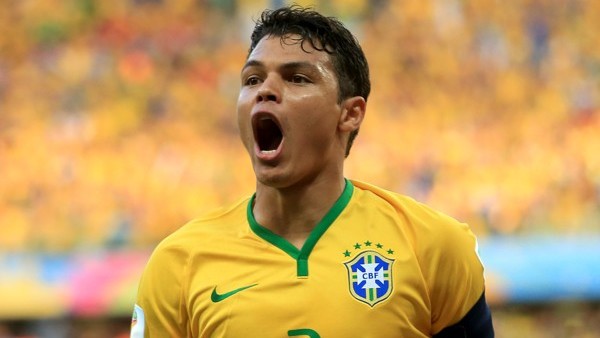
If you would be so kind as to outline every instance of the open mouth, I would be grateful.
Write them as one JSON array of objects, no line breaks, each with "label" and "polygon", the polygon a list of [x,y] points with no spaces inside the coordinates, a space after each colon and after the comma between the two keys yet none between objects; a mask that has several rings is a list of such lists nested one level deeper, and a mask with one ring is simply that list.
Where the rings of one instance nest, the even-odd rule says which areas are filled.
[{"label": "open mouth", "polygon": [[254,120],[253,126],[254,136],[257,143],[258,147],[261,152],[275,152],[281,143],[283,139],[283,135],[281,129],[279,125],[273,117],[268,115],[264,115],[260,116],[257,116]]}]

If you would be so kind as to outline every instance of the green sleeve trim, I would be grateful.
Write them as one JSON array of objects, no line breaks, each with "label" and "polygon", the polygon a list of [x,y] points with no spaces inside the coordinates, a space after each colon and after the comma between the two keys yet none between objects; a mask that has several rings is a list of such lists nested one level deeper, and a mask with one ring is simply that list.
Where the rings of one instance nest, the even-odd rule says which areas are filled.
[{"label": "green sleeve trim", "polygon": [[258,223],[254,217],[252,208],[256,195],[252,195],[247,207],[247,217],[251,230],[258,236],[282,250],[297,261],[297,277],[308,277],[308,258],[316,244],[321,237],[347,206],[352,196],[354,188],[351,182],[347,178],[344,190],[338,199],[327,213],[315,227],[309,235],[306,241],[300,250],[283,238]]}]

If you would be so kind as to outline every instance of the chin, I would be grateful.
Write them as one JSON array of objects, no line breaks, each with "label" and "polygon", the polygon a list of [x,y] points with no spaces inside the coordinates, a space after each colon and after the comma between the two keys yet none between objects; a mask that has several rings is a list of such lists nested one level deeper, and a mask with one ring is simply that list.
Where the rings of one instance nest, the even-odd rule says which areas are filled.
[{"label": "chin", "polygon": [[288,180],[280,176],[274,175],[261,175],[257,174],[256,177],[259,184],[273,188],[285,188],[290,185]]},{"label": "chin", "polygon": [[289,173],[282,172],[279,168],[268,168],[256,169],[255,167],[255,174],[257,182],[262,185],[277,189],[286,188],[290,186],[294,183]]}]

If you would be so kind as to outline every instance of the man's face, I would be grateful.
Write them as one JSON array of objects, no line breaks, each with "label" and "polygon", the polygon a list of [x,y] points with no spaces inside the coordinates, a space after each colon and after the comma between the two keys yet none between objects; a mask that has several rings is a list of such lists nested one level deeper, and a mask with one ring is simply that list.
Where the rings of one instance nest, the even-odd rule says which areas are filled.
[{"label": "man's face", "polygon": [[258,182],[271,187],[283,188],[314,179],[340,169],[343,162],[345,144],[338,131],[341,108],[338,102],[338,83],[328,53],[313,49],[308,42],[302,45],[289,37],[282,42],[280,37],[265,36],[257,45],[250,55],[241,73],[242,85],[237,104],[238,123],[242,141],[250,156]]}]

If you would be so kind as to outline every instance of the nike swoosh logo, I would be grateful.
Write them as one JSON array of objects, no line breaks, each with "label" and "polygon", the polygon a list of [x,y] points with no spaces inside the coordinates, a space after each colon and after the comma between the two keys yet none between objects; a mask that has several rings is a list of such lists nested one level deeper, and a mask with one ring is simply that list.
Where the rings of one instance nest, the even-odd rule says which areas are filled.
[{"label": "nike swoosh logo", "polygon": [[216,290],[216,285],[212,291],[211,298],[212,302],[217,303],[222,301],[238,293],[247,289],[255,286],[259,284],[253,284],[251,285],[245,286],[225,293],[219,294]]}]

